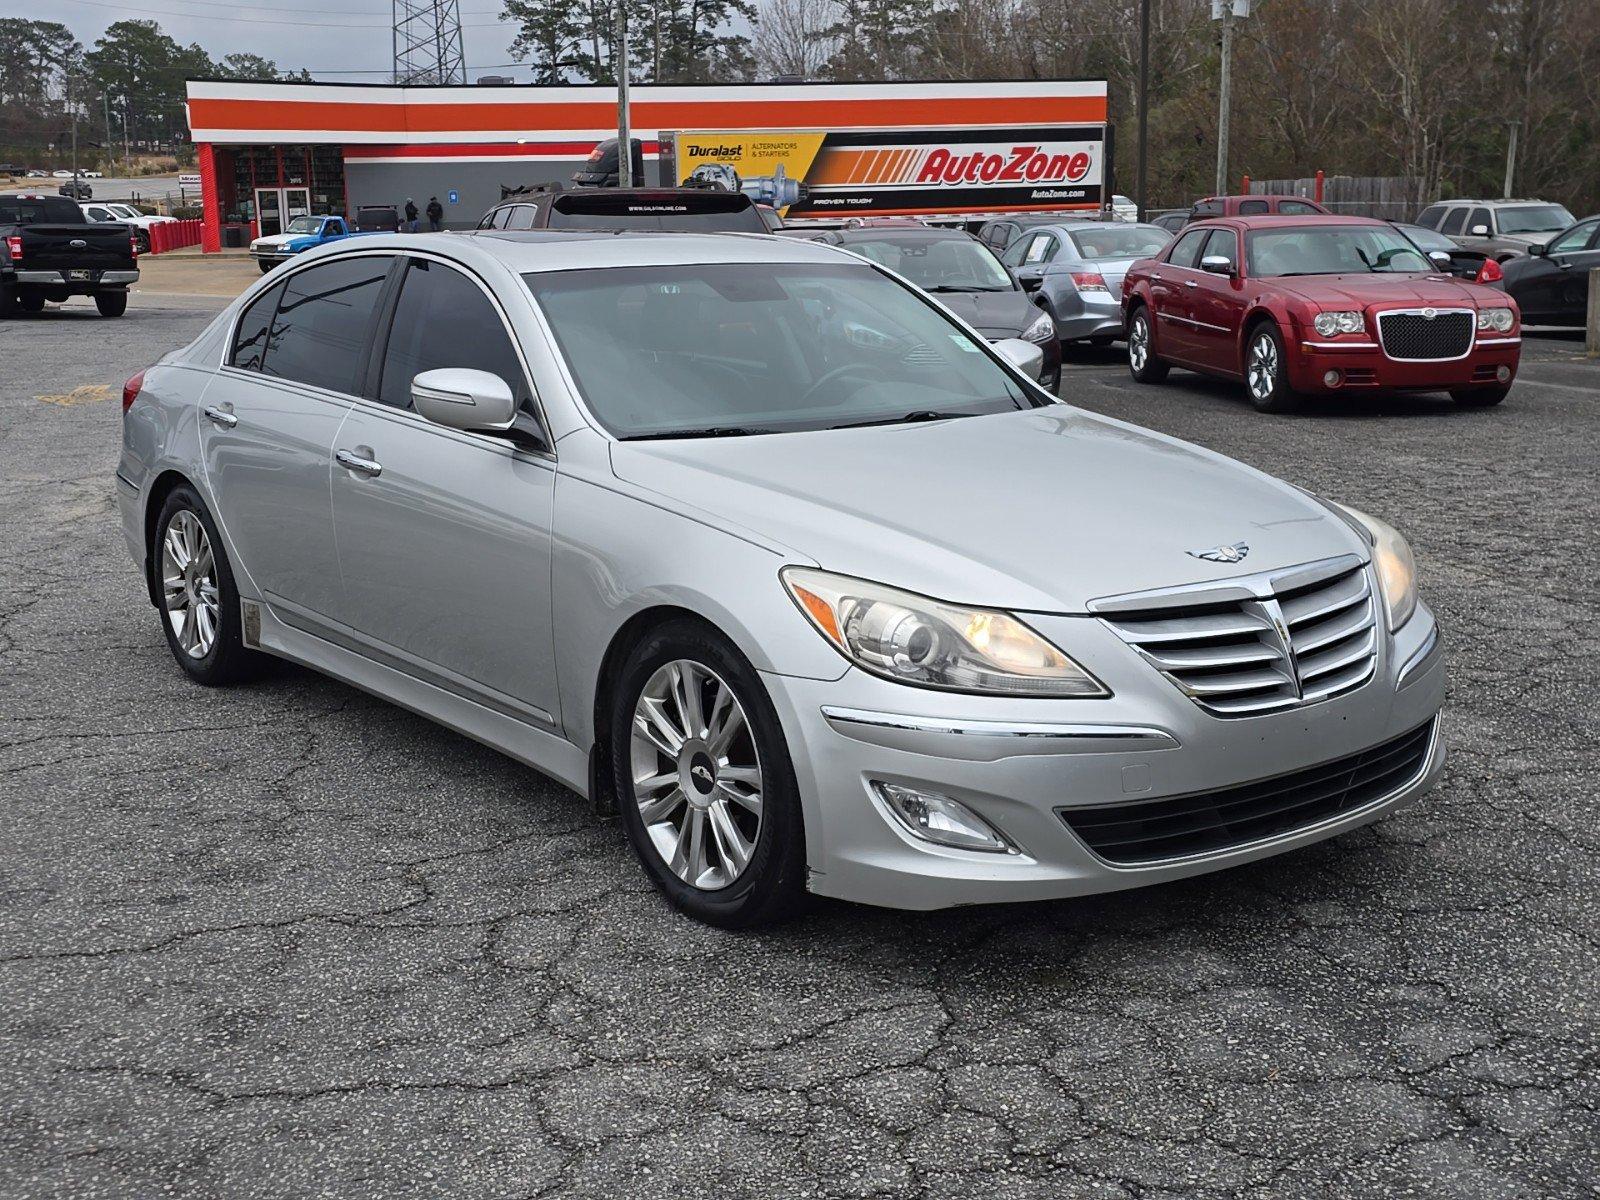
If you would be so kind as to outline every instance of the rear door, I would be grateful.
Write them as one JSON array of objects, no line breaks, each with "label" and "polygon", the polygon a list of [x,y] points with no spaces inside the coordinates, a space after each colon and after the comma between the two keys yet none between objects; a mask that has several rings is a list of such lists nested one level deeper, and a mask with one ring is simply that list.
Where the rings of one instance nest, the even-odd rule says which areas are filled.
[{"label": "rear door", "polygon": [[388,254],[351,254],[300,269],[260,294],[241,313],[225,362],[202,396],[199,426],[206,476],[219,518],[243,566],[275,613],[289,624],[319,632],[339,607],[341,591],[329,493],[331,454],[335,436],[362,385],[377,306],[395,257]]},{"label": "rear door", "polygon": [[344,589],[339,621],[382,658],[408,673],[499,711],[551,728],[559,722],[551,618],[551,526],[555,476],[554,458],[516,448],[503,438],[438,426],[413,411],[409,392],[414,375],[442,367],[469,367],[495,374],[508,383],[526,411],[537,416],[530,376],[501,307],[485,283],[456,264],[418,254],[406,266],[363,402],[356,405],[338,435],[336,448],[367,466],[356,468],[333,462],[333,517]]}]

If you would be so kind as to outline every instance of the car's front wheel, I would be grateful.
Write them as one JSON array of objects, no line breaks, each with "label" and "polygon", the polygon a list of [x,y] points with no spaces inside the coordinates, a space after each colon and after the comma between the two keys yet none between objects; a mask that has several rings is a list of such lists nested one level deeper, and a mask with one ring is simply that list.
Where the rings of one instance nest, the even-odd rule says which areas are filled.
[{"label": "car's front wheel", "polygon": [[718,633],[694,621],[669,622],[646,635],[628,654],[615,687],[610,732],[612,776],[622,822],[647,875],[678,909],[702,921],[730,929],[777,921],[795,912],[804,900],[805,852],[803,819],[792,765],[776,712],[753,666]]},{"label": "car's front wheel", "polygon": [[1276,326],[1268,321],[1255,326],[1249,337],[1245,355],[1246,385],[1252,405],[1261,412],[1285,412],[1297,406],[1298,398],[1288,384],[1282,340]]},{"label": "car's front wheel", "polygon": [[1128,357],[1131,375],[1136,382],[1155,384],[1163,382],[1169,373],[1169,365],[1155,355],[1153,329],[1148,309],[1142,305],[1134,310],[1129,319],[1128,336]]},{"label": "car's front wheel", "polygon": [[211,687],[247,678],[259,671],[263,656],[244,647],[239,599],[232,571],[211,516],[199,496],[188,486],[178,486],[168,495],[158,517],[148,562],[169,648],[179,665],[198,682]]}]

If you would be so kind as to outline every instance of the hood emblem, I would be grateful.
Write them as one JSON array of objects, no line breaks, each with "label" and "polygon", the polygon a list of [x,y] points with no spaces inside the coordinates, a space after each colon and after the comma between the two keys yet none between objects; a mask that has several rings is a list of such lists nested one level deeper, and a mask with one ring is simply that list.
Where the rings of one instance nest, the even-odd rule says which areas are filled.
[{"label": "hood emblem", "polygon": [[1431,321],[1435,319],[1437,315],[1437,311],[1432,307],[1422,309],[1421,315],[1424,320]]},{"label": "hood emblem", "polygon": [[1205,549],[1185,551],[1189,556],[1208,561],[1229,564],[1241,562],[1247,555],[1250,549],[1245,541],[1228,545],[1223,545]]}]

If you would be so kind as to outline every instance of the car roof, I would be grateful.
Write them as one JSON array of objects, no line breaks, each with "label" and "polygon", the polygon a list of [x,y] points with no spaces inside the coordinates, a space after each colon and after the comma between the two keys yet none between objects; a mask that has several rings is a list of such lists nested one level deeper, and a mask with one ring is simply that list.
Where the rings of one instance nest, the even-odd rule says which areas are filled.
[{"label": "car roof", "polygon": [[823,231],[844,241],[921,240],[973,240],[964,230],[921,225],[903,226],[870,225]]},{"label": "car roof", "polygon": [[[500,261],[517,273],[634,266],[734,263],[821,263],[860,262],[857,258],[817,242],[757,233],[707,233],[588,230],[480,230],[450,236]],[[440,249],[439,235],[395,235],[391,243],[397,248]]]},{"label": "car roof", "polygon": [[1184,233],[1200,228],[1223,227],[1250,229],[1278,229],[1309,226],[1320,227],[1330,226],[1383,227],[1390,223],[1374,218],[1311,213],[1307,214],[1258,214],[1207,218],[1190,222],[1184,229]]}]

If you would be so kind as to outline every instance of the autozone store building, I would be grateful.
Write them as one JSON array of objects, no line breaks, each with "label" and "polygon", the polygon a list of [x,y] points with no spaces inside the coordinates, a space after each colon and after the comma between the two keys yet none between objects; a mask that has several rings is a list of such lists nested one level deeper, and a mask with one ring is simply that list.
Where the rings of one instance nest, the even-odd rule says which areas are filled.
[{"label": "autozone store building", "polygon": [[[400,86],[195,80],[187,84],[187,110],[201,177],[205,251],[278,230],[294,214],[354,213],[362,205],[402,205],[409,196],[421,209],[436,195],[445,208],[445,228],[473,228],[484,211],[501,199],[501,187],[567,180],[600,141],[616,134],[615,90],[590,86]],[[926,192],[943,178],[968,189],[961,199],[965,211],[1098,207],[1110,177],[1106,84],[1097,80],[848,84],[740,84],[721,86],[638,86],[631,90],[632,129],[643,145],[648,183],[659,183],[670,157],[675,133],[796,131],[831,146],[830,163],[848,162],[856,175],[833,190],[868,189],[878,199],[848,201],[891,212],[894,188]],[[1058,151],[1033,161],[1072,163],[1072,188],[1025,192],[1002,188],[1009,155],[1044,138]],[[894,175],[908,161],[918,162],[922,182]],[[989,182],[998,190],[975,203],[971,188]],[[1029,177],[1028,185],[1060,182]],[[995,181],[979,178],[993,167]]]}]

